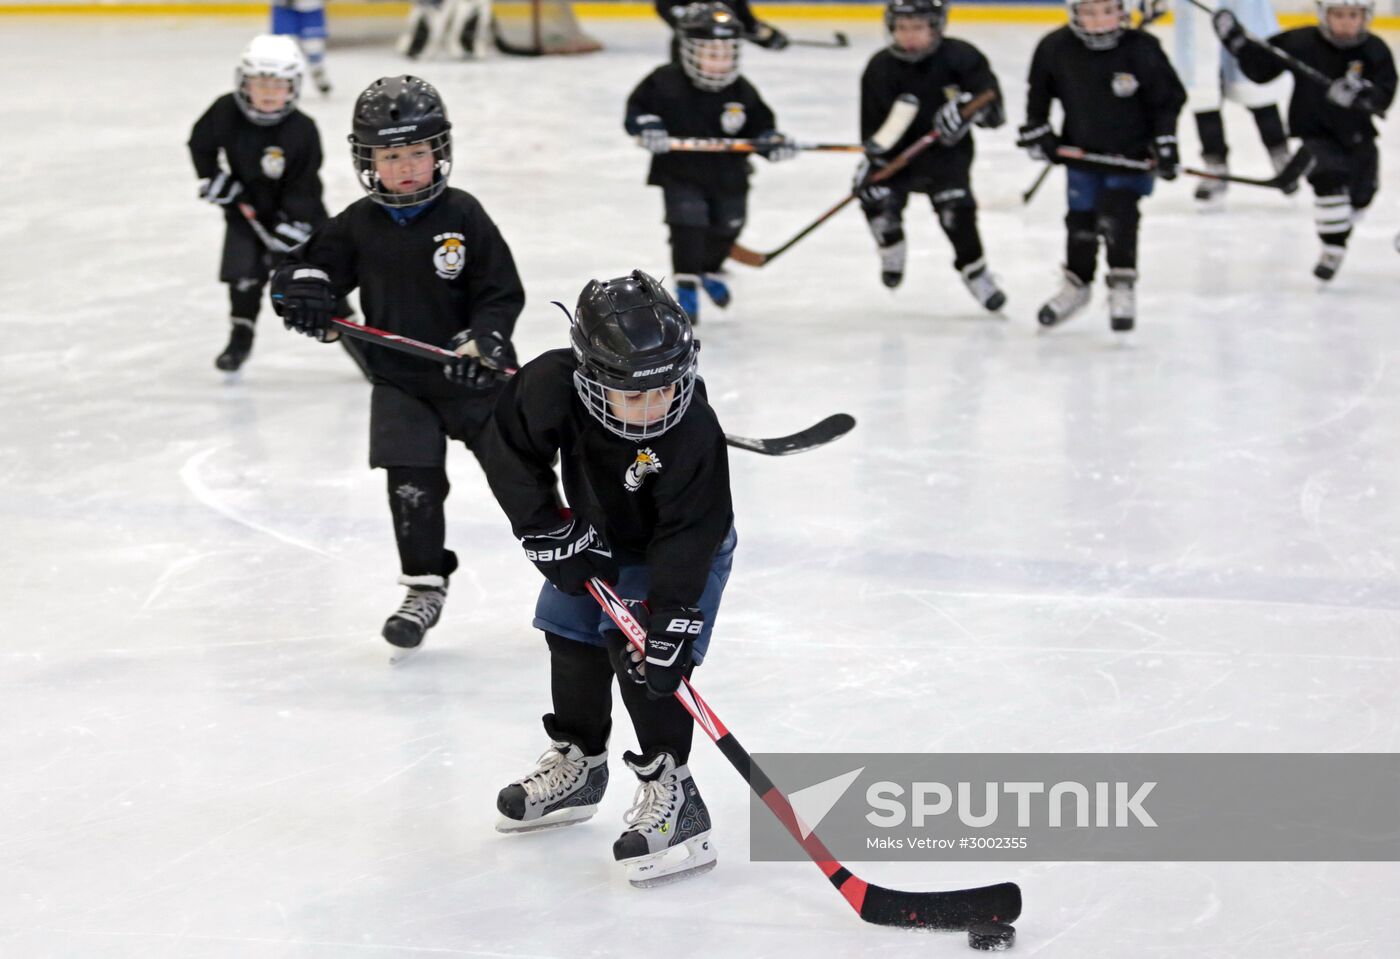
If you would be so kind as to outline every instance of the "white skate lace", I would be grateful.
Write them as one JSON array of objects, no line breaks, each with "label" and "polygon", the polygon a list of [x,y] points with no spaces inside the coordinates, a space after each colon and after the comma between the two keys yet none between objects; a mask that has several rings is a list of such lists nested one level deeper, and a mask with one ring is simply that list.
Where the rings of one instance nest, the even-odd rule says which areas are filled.
[{"label": "white skate lace", "polygon": [[666,823],[675,809],[678,789],[677,782],[672,778],[667,781],[657,780],[639,782],[633,804],[624,815],[624,821],[628,827],[639,831],[656,830]]},{"label": "white skate lace", "polygon": [[538,768],[519,782],[525,791],[528,801],[537,802],[550,797],[566,785],[570,785],[577,780],[582,768],[581,764],[570,761],[565,753],[556,748],[551,748],[538,759]]},{"label": "white skate lace", "polygon": [[430,588],[424,589],[410,588],[395,617],[411,620],[423,626],[429,626],[441,612],[445,597],[441,590]]}]

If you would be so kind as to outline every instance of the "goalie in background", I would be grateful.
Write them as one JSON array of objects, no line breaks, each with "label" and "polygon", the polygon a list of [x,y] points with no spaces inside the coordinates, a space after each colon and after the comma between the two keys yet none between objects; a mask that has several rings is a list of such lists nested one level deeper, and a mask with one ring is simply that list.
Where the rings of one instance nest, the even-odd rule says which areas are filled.
[{"label": "goalie in background", "polygon": [[1290,103],[1288,121],[1292,136],[1299,137],[1316,161],[1307,177],[1315,195],[1315,226],[1323,247],[1313,275],[1325,282],[1333,279],[1342,262],[1353,226],[1372,201],[1379,186],[1379,156],[1372,113],[1385,113],[1396,94],[1397,76],[1394,60],[1386,43],[1369,32],[1375,0],[1318,0],[1318,25],[1295,28],[1273,36],[1266,43],[1249,35],[1234,14],[1224,9],[1214,13],[1214,28],[1227,49],[1236,57],[1244,74],[1256,82],[1268,82],[1288,68],[1268,47],[1276,47],[1333,80],[1329,86],[1307,77],[1297,77]]},{"label": "goalie in background", "polygon": [[[890,44],[871,58],[861,79],[860,133],[867,152],[853,184],[879,250],[882,283],[893,290],[904,278],[907,250],[902,217],[910,193],[926,194],[954,250],[953,266],[974,298],[988,311],[999,311],[1007,299],[988,270],[977,224],[977,207],[969,178],[974,154],[971,126],[997,128],[1005,122],[998,82],[985,56],[973,44],[945,36],[948,8],[943,0],[890,0],[883,16]],[[932,129],[939,131],[938,143],[915,158],[904,170],[884,182],[868,183],[869,177],[890,159]],[[994,91],[998,97],[969,120],[961,117],[961,107],[985,91]]]},{"label": "goalie in background", "polygon": [[797,149],[776,128],[775,114],[740,71],[740,44],[744,27],[725,3],[694,3],[683,10],[676,24],[680,59],[656,68],[633,90],[627,102],[624,127],[652,156],[647,183],[663,189],[665,220],[670,229],[670,244],[677,299],[692,323],[699,322],[701,286],[716,307],[726,308],[732,296],[719,271],[746,222],[750,167],[748,156],[742,153],[671,152],[671,138],[751,138],[758,141],[758,152],[772,163],[794,158]]},{"label": "goalie in background", "polygon": [[459,59],[484,56],[488,45],[492,12],[490,0],[414,0],[406,29],[397,44],[398,51],[410,59],[417,59],[438,50],[450,58]]}]

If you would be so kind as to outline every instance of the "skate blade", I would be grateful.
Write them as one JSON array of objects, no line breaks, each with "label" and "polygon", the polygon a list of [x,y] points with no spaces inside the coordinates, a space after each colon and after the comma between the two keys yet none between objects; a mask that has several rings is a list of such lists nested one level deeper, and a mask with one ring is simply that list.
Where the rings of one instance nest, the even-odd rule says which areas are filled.
[{"label": "skate blade", "polygon": [[648,855],[634,858],[623,863],[627,879],[635,888],[649,888],[700,875],[714,868],[717,863],[717,853],[708,831],[688,840],[681,845]]},{"label": "skate blade", "polygon": [[545,831],[582,823],[592,818],[596,812],[596,807],[579,807],[558,811],[563,814],[552,813],[538,819],[525,821],[512,820],[503,816],[499,817],[495,828],[499,833],[512,835]]},{"label": "skate blade", "polygon": [[388,661],[391,666],[401,665],[414,658],[423,648],[421,644],[415,647],[393,647],[391,643],[391,651]]}]

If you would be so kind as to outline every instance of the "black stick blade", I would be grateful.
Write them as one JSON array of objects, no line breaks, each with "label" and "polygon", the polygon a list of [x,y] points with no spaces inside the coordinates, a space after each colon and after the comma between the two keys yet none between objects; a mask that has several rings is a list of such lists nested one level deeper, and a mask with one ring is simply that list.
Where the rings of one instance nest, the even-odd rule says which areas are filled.
[{"label": "black stick blade", "polygon": [[1277,186],[1281,189],[1288,189],[1311,171],[1316,162],[1306,145],[1301,145],[1275,179]]},{"label": "black stick blade", "polygon": [[965,930],[968,926],[982,922],[1013,922],[1020,916],[1022,904],[1020,887],[1012,881],[988,886],[962,890],[917,892],[894,890],[870,884],[866,890],[860,913],[862,919],[877,925],[944,930]]},{"label": "black stick blade", "polygon": [[808,428],[790,435],[776,438],[750,438],[726,434],[727,445],[769,455],[788,455],[807,451],[829,443],[849,432],[856,424],[855,418],[844,412],[830,416]]}]

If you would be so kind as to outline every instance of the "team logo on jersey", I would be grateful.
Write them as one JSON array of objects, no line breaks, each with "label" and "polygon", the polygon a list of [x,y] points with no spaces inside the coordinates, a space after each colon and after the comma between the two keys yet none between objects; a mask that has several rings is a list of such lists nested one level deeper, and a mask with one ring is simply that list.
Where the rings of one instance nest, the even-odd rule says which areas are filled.
[{"label": "team logo on jersey", "polygon": [[957,85],[947,85],[942,88],[942,92],[944,97],[945,102],[950,102],[957,101],[962,91]]},{"label": "team logo on jersey", "polygon": [[283,149],[279,146],[274,145],[266,147],[261,157],[260,164],[263,175],[269,179],[278,180],[284,175],[286,164],[286,159]]},{"label": "team logo on jersey", "polygon": [[636,458],[626,471],[624,478],[625,489],[630,492],[635,492],[639,490],[646,476],[653,473],[659,473],[662,469],[662,463],[651,448],[642,448],[637,451]]},{"label": "team logo on jersey", "polygon": [[724,107],[721,117],[721,126],[724,133],[729,136],[734,136],[744,127],[747,118],[743,103],[738,102],[727,102]]},{"label": "team logo on jersey", "polygon": [[1112,93],[1121,98],[1131,97],[1138,91],[1140,84],[1138,80],[1132,73],[1114,73],[1111,83]]},{"label": "team logo on jersey", "polygon": [[454,232],[437,235],[434,239],[439,245],[434,253],[433,260],[435,271],[440,278],[451,280],[460,275],[465,264],[466,253],[463,234]]}]

